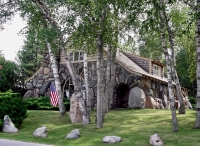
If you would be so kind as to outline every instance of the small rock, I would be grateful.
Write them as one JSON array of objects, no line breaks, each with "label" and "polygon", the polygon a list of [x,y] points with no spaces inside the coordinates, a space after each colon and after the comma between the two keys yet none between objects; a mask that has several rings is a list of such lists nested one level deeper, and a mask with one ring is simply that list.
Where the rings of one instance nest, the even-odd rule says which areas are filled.
[{"label": "small rock", "polygon": [[18,131],[18,129],[16,128],[8,115],[5,115],[4,118],[3,131],[4,132],[13,133],[17,133]]},{"label": "small rock", "polygon": [[47,127],[43,126],[44,127],[40,127],[35,130],[33,134],[35,137],[47,137]]},{"label": "small rock", "polygon": [[150,136],[150,140],[149,141],[151,145],[156,146],[163,146],[163,142],[158,135],[159,134],[155,134]]},{"label": "small rock", "polygon": [[106,136],[103,138],[103,142],[106,143],[112,143],[121,142],[122,141],[121,137],[115,136]]},{"label": "small rock", "polygon": [[80,133],[79,129],[74,129],[76,130],[72,130],[69,134],[67,134],[66,138],[71,139],[76,139],[80,137]]}]

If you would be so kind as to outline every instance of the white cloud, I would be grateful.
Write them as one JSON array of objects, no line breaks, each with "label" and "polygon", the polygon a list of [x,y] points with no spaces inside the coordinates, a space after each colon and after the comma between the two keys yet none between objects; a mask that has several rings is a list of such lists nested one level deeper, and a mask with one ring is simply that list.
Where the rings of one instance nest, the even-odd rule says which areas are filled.
[{"label": "white cloud", "polygon": [[13,20],[8,23],[7,22],[4,26],[3,24],[4,30],[0,31],[0,50],[3,50],[4,58],[5,56],[6,60],[10,60],[14,61],[18,51],[21,47],[23,44],[23,38],[25,37],[18,35],[19,31],[25,27],[26,23],[26,22],[21,19],[19,15],[16,15],[13,19]]}]

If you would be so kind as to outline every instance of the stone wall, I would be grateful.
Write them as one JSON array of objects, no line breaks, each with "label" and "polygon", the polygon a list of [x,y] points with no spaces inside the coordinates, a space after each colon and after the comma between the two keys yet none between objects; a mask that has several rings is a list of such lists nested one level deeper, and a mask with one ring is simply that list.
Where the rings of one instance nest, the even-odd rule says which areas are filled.
[{"label": "stone wall", "polygon": [[[49,63],[49,56],[47,53],[43,53],[43,56],[42,67],[26,82],[26,86],[27,90],[28,90],[24,96],[24,98],[35,98],[41,96],[49,96],[49,88],[50,82],[54,81],[53,73],[51,67]],[[121,85],[124,84],[128,86],[130,90],[135,87],[137,86],[144,90],[146,96],[152,96],[153,91],[151,90],[156,88],[157,83],[149,80],[146,81],[140,76],[130,73],[124,68],[117,63],[115,65],[115,74],[116,72],[115,81],[115,87],[113,97],[112,105],[111,108],[116,108],[117,93],[116,92],[117,88]],[[97,79],[96,66],[96,62],[94,61],[92,62],[88,62],[88,68],[89,84],[91,96],[91,102],[94,109],[96,107],[97,87]],[[64,89],[63,86],[66,86],[66,81],[69,79],[70,75],[67,68],[65,64],[60,64],[58,70],[59,68],[59,73],[62,89]],[[78,75],[83,78],[84,77],[83,70],[83,63],[79,62],[81,63],[75,63],[73,64],[77,75]],[[104,69],[106,72],[106,61],[104,61]],[[149,82],[148,89],[147,86],[147,82]],[[166,85],[162,85],[163,87]],[[64,91],[63,92],[65,95]],[[70,95],[72,94],[71,92]]]}]

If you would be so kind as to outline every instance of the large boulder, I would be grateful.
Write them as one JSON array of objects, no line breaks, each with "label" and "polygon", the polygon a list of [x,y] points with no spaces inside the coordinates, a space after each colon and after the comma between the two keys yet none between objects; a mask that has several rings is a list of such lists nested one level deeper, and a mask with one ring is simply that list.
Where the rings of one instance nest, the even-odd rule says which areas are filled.
[{"label": "large boulder", "polygon": [[23,99],[31,98],[34,97],[34,91],[33,90],[29,90],[24,94]]},{"label": "large boulder", "polygon": [[158,98],[154,98],[156,104],[155,107],[157,109],[164,109],[163,103],[162,99]]},{"label": "large boulder", "polygon": [[168,104],[168,100],[166,95],[164,93],[163,100],[163,105],[167,110],[169,106]]},{"label": "large boulder", "polygon": [[121,142],[122,141],[121,137],[115,136],[106,136],[103,138],[103,142],[106,143],[114,143]]},{"label": "large boulder", "polygon": [[67,134],[66,138],[71,139],[76,139],[80,137],[80,133],[79,129],[74,129],[76,130],[72,130],[69,134]]},{"label": "large boulder", "polygon": [[41,138],[47,137],[47,127],[45,126],[41,127],[40,127],[35,130],[33,134],[35,137],[43,137]]},{"label": "large boulder", "polygon": [[47,92],[49,87],[50,87],[50,83],[52,82],[48,81],[46,82],[42,85],[42,87],[39,91],[39,95],[42,96],[44,96],[46,92]]},{"label": "large boulder", "polygon": [[144,91],[138,87],[134,87],[130,92],[129,96],[128,107],[130,108],[141,109],[145,108],[145,105],[146,99]]},{"label": "large boulder", "polygon": [[17,133],[18,131],[18,129],[16,128],[8,115],[5,115],[4,118],[3,128],[3,132],[13,133]]},{"label": "large boulder", "polygon": [[73,92],[71,99],[70,100],[70,112],[69,113],[70,119],[72,123],[82,123],[83,119],[82,118],[82,114],[80,110],[78,99]]},{"label": "large boulder", "polygon": [[163,146],[163,142],[158,135],[159,134],[153,134],[155,135],[151,135],[149,141],[151,145],[156,146]]},{"label": "large boulder", "polygon": [[156,103],[152,96],[147,96],[146,99],[145,106],[146,108],[150,108],[155,109],[156,105]]},{"label": "large boulder", "polygon": [[26,85],[26,89],[29,90],[33,90],[33,86],[32,83],[27,83]]}]

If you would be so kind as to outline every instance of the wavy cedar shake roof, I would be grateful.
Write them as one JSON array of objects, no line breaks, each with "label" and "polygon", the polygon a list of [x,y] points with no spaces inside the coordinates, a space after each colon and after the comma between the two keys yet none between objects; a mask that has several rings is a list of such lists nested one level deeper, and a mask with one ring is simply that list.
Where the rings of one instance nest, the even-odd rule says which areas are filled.
[{"label": "wavy cedar shake roof", "polygon": [[129,58],[121,52],[117,52],[116,55],[116,60],[119,64],[125,68],[130,72],[136,74],[140,76],[149,77],[149,78],[158,80],[167,84],[168,81],[167,78],[163,77],[164,78],[154,75],[153,75],[147,72],[139,66]]}]

